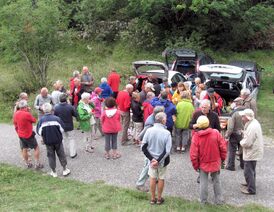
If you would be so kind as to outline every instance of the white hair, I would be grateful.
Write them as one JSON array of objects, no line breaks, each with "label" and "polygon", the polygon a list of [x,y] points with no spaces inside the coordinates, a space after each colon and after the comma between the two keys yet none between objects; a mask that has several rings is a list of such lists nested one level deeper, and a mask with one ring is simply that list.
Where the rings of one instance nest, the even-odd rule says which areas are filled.
[{"label": "white hair", "polygon": [[107,78],[106,77],[102,77],[101,79],[101,83],[107,82]]},{"label": "white hair", "polygon": [[205,105],[210,107],[211,103],[210,100],[206,99],[205,99],[201,101],[200,106],[201,106]]},{"label": "white hair", "polygon": [[155,116],[160,112],[164,112],[165,109],[164,106],[156,106],[153,111],[153,115]]},{"label": "white hair", "polygon": [[133,85],[131,84],[127,84],[126,86],[126,90],[133,89]]},{"label": "white hair", "polygon": [[20,108],[24,108],[28,106],[28,105],[27,101],[23,99],[24,100],[20,100],[18,104],[19,109]]},{"label": "white hair", "polygon": [[149,91],[147,94],[146,98],[149,99],[155,97],[155,94],[154,93]]},{"label": "white hair", "polygon": [[23,92],[19,94],[19,99],[23,99],[29,96],[28,95],[28,94],[24,92]]},{"label": "white hair", "polygon": [[167,116],[166,115],[164,112],[160,112],[156,114],[155,117],[155,123],[162,123],[164,119],[166,119]]},{"label": "white hair", "polygon": [[50,103],[46,103],[42,105],[42,109],[44,113],[51,113],[52,109],[52,105]]},{"label": "white hair", "polygon": [[90,98],[90,94],[86,92],[85,92],[81,95],[81,99],[89,99]]},{"label": "white hair", "polygon": [[250,90],[246,88],[245,88],[241,90],[240,94],[243,96],[249,96],[250,94]]},{"label": "white hair", "polygon": [[73,72],[73,77],[75,77],[79,75],[81,73],[77,70],[76,70],[74,71]]}]

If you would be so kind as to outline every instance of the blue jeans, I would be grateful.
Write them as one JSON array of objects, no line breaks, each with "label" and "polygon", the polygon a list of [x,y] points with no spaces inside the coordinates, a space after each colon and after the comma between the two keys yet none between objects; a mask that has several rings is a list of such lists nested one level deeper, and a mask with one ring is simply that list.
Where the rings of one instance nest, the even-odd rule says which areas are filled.
[{"label": "blue jeans", "polygon": [[148,172],[150,163],[149,159],[145,158],[145,163],[142,170],[136,183],[137,186],[144,186],[146,181],[149,177]]}]

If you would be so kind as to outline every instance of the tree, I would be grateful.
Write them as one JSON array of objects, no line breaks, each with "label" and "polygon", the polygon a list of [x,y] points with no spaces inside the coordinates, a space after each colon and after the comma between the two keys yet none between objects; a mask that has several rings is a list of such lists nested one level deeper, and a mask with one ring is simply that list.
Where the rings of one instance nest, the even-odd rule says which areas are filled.
[{"label": "tree", "polygon": [[46,85],[48,80],[47,75],[49,60],[52,54],[58,47],[60,35],[60,13],[59,13],[57,1],[51,0],[15,0],[13,1],[8,1],[0,8],[0,46],[4,52],[4,53],[17,55],[25,61],[29,76],[36,81],[37,85],[41,87]]}]

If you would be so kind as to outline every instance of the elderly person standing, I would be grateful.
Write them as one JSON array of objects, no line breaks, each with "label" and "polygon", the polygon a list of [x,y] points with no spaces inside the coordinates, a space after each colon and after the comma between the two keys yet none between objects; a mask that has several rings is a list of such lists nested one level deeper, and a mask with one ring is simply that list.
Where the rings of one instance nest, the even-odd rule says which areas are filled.
[{"label": "elderly person standing", "polygon": [[62,140],[63,140],[62,133],[64,128],[64,124],[60,118],[52,114],[52,105],[48,103],[45,103],[42,107],[43,110],[45,114],[38,122],[36,130],[39,135],[41,135],[46,146],[48,159],[51,170],[50,175],[54,177],[57,177],[56,166],[56,153],[58,157],[61,164],[63,168],[63,176],[66,176],[70,174],[70,171],[67,167],[67,162],[66,157],[64,151]]},{"label": "elderly person standing", "polygon": [[53,106],[59,103],[60,102],[59,98],[62,93],[60,90],[60,85],[57,80],[53,85],[54,90],[51,94]]},{"label": "elderly person standing", "polygon": [[153,113],[153,109],[154,109],[150,102],[155,96],[156,95],[152,92],[148,92],[146,98],[146,99],[142,104],[143,109],[143,113],[144,123],[148,117]]},{"label": "elderly person standing", "polygon": [[199,116],[204,115],[209,119],[209,123],[211,128],[216,129],[219,131],[221,131],[221,129],[218,115],[217,113],[210,110],[210,104],[211,104],[209,100],[205,99],[201,102],[200,108],[202,108],[196,111],[195,111],[190,122],[189,127],[191,129],[197,129],[197,125],[196,123]]},{"label": "elderly person standing", "polygon": [[220,116],[222,111],[223,105],[223,101],[221,96],[218,93],[217,94],[213,88],[208,88],[207,91],[207,95],[205,95],[204,99],[206,99],[210,100],[211,104],[211,110],[215,112]]},{"label": "elderly person standing", "polygon": [[39,161],[40,151],[35,137],[35,133],[33,132],[33,128],[32,124],[36,122],[36,120],[31,114],[29,110],[28,105],[26,100],[20,100],[18,104],[19,110],[16,111],[13,118],[13,122],[17,133],[20,140],[20,142],[22,149],[22,155],[27,167],[30,168],[32,167],[32,163],[29,160],[28,148],[29,149],[34,149],[35,167],[36,169],[40,169],[44,167],[43,166]]},{"label": "elderly person standing", "polygon": [[131,95],[133,91],[133,87],[131,84],[127,84],[124,90],[123,90],[119,92],[116,100],[119,111],[120,109],[122,125],[123,130],[122,131],[122,135],[121,144],[124,145],[129,141],[128,136],[128,130],[130,122],[130,116],[131,98],[130,94]]},{"label": "elderly person standing", "polygon": [[[165,201],[162,197],[162,193],[164,188],[166,170],[170,160],[169,156],[172,144],[171,134],[165,127],[166,122],[167,118],[165,112],[156,113],[154,126],[148,129],[145,134],[142,143],[142,150],[147,158],[150,160],[150,165],[148,173],[150,177],[150,185],[151,199],[150,204],[161,204]],[[157,201],[156,198],[156,182],[158,178],[157,191]]]},{"label": "elderly person standing", "polygon": [[81,79],[81,85],[85,93],[86,92],[91,93],[93,84],[94,83],[94,79],[90,72],[89,71],[89,70],[87,66],[84,66],[82,70]]},{"label": "elderly person standing", "polygon": [[71,93],[74,87],[74,79],[78,78],[79,79],[80,78],[80,74],[78,70],[74,70],[76,71],[73,71],[73,75],[71,79],[70,77],[69,89],[70,87],[70,93]]},{"label": "elderly person standing", "polygon": [[206,204],[208,196],[208,175],[210,174],[212,178],[214,191],[215,200],[215,204],[222,204],[223,200],[222,201],[221,187],[219,177],[220,173],[221,161],[224,161],[226,157],[226,143],[219,132],[215,129],[209,128],[209,120],[206,116],[202,115],[197,120],[197,131],[194,131],[191,144],[190,151],[190,158],[194,169],[200,172],[200,200],[202,204]]},{"label": "elderly person standing", "polygon": [[22,92],[19,94],[19,98],[16,102],[14,106],[14,113],[21,108],[19,108],[19,103],[21,100],[25,100],[28,101],[28,94],[24,92]]},{"label": "elderly person standing", "polygon": [[102,79],[101,77],[101,84],[99,86],[102,90],[102,92],[100,96],[101,98],[105,99],[113,95],[113,92],[110,86],[108,85],[107,80],[104,76]]},{"label": "elderly person standing", "polygon": [[75,158],[77,155],[74,138],[73,140],[72,136],[73,128],[74,128],[73,123],[73,117],[77,118],[77,114],[74,107],[71,105],[67,103],[67,95],[65,94],[61,94],[60,97],[60,103],[56,105],[54,111],[54,115],[58,116],[63,122],[64,124],[64,139],[65,145],[68,145],[69,147],[69,154],[71,158]]},{"label": "elderly person standing", "polygon": [[194,109],[190,96],[189,92],[185,91],[184,90],[181,94],[181,102],[180,100],[176,107],[177,114],[175,123],[176,141],[177,151],[181,151],[184,153],[189,143],[190,137],[189,123],[190,123]]},{"label": "elderly person standing", "polygon": [[155,92],[154,85],[152,83],[148,82],[144,85],[144,89],[140,92],[140,102],[143,103],[146,99],[147,93],[149,92],[153,92],[153,93]]},{"label": "elderly person standing", "polygon": [[[231,114],[231,118],[228,121],[227,132],[226,130],[225,138],[229,140],[228,145],[229,150],[229,154],[227,164],[225,168],[231,171],[235,171],[235,158],[236,152],[240,144],[240,142],[242,138],[242,131],[244,128],[243,121],[242,123],[242,118],[239,114],[240,111],[244,110],[243,103],[243,99],[239,97],[235,99],[231,105],[231,109],[233,110]],[[242,154],[240,157],[240,167],[243,168],[244,166],[242,158]]]},{"label": "elderly person standing", "polygon": [[244,136],[240,143],[243,149],[244,171],[244,175],[246,183],[242,184],[241,192],[245,194],[249,194],[252,195],[256,194],[256,183],[255,185],[256,177],[256,167],[257,161],[262,159],[263,157],[264,148],[262,131],[260,123],[255,119],[255,117],[254,112],[250,109],[245,109],[244,111],[240,111],[239,113],[242,117],[243,122],[245,123],[244,130]]},{"label": "elderly person standing", "polygon": [[120,79],[120,75],[116,72],[115,68],[114,70],[113,68],[108,76],[108,83],[111,88],[113,92],[113,96],[116,100],[119,90],[119,86],[121,81]]},{"label": "elderly person standing", "polygon": [[136,92],[134,92],[132,93],[131,108],[132,112],[133,130],[133,140],[134,144],[135,144],[139,145],[139,141],[138,136],[141,131],[142,131],[143,127],[143,110],[142,105],[140,102],[140,94]]},{"label": "elderly person standing", "polygon": [[38,120],[40,120],[43,115],[43,111],[42,108],[43,104],[48,103],[53,104],[51,95],[48,94],[48,89],[45,87],[44,86],[41,90],[39,95],[37,95],[35,100],[34,105],[35,109],[37,109],[38,113]]},{"label": "elderly person standing", "polygon": [[84,135],[84,143],[86,143],[86,147],[85,150],[90,153],[92,153],[94,152],[94,148],[92,145],[91,128],[91,120],[93,117],[92,107],[89,103],[90,98],[90,94],[86,92],[85,92],[81,95],[81,99],[79,103],[77,108],[78,116],[80,124],[80,128],[82,131]]},{"label": "elderly person standing", "polygon": [[247,110],[248,108],[253,110],[255,118],[257,118],[257,105],[256,101],[250,94],[250,90],[248,89],[242,89],[240,93],[240,97],[243,98],[243,105]]}]

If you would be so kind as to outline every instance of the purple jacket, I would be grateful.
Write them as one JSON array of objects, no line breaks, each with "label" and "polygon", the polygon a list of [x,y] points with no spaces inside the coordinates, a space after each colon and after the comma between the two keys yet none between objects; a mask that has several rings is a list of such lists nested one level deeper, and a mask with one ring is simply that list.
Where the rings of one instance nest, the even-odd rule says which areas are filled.
[{"label": "purple jacket", "polygon": [[94,103],[95,109],[94,107],[94,112],[95,118],[101,118],[102,108],[102,104],[101,106],[102,100],[98,95],[93,92],[92,91],[91,98],[90,98],[93,103]]}]

